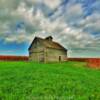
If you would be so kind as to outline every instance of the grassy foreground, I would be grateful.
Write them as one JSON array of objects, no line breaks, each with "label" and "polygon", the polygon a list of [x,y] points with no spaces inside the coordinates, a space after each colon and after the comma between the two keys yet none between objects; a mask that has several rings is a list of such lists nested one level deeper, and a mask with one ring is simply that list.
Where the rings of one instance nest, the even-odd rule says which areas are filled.
[{"label": "grassy foreground", "polygon": [[75,62],[57,63],[47,64],[43,64],[28,62],[0,62],[0,100],[100,100],[100,70],[91,69],[84,67],[87,66],[83,63]]}]

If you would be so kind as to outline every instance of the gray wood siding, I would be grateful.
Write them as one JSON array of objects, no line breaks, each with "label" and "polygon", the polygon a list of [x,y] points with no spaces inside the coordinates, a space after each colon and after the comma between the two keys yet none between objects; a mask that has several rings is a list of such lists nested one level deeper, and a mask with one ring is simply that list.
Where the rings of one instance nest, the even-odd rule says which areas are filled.
[{"label": "gray wood siding", "polygon": [[67,52],[63,50],[54,49],[50,48],[47,48],[46,53],[46,61],[48,62],[52,62],[55,61],[53,62],[65,61],[67,57]]},{"label": "gray wood siding", "polygon": [[29,51],[30,52],[39,52],[44,50],[44,46],[42,45],[43,44],[38,41],[37,43],[34,43]]},{"label": "gray wood siding", "polygon": [[30,59],[30,61],[40,62],[44,62],[44,52],[35,52],[29,55],[31,56],[29,57]]},{"label": "gray wood siding", "polygon": [[34,43],[29,51],[29,59],[30,61],[41,62],[44,60],[44,50],[45,48],[42,44],[42,42],[41,44],[38,40],[37,43]]}]

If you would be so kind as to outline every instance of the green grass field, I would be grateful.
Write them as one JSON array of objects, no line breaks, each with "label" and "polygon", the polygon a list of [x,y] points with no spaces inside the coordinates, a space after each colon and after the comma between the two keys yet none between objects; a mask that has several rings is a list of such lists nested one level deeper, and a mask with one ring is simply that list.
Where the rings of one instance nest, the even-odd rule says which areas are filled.
[{"label": "green grass field", "polygon": [[100,100],[100,70],[93,69],[87,68],[85,63],[77,62],[56,63],[49,64],[26,62],[0,62],[0,100]]}]

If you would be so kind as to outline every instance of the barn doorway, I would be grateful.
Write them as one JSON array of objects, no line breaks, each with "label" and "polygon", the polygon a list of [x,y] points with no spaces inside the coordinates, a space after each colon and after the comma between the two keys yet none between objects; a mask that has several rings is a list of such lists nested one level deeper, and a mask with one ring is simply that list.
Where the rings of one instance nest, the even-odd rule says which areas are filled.
[{"label": "barn doorway", "polygon": [[61,56],[59,56],[59,63],[61,60]]},{"label": "barn doorway", "polygon": [[45,61],[44,57],[44,53],[42,51],[39,55],[39,62],[44,62]]}]

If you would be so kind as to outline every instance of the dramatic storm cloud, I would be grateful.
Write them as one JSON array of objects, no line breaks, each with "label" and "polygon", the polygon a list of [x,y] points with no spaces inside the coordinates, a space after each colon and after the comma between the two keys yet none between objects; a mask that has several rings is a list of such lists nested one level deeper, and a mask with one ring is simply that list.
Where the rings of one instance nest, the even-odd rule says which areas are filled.
[{"label": "dramatic storm cloud", "polygon": [[1,0],[0,3],[0,45],[1,43],[0,50],[1,54],[7,54],[24,55],[28,55],[27,49],[29,45],[35,36],[43,37],[43,38],[51,34],[54,38],[54,40],[60,43],[64,46],[69,50],[68,55],[68,56],[75,57],[100,57],[100,6],[100,0],[8,0]]}]

